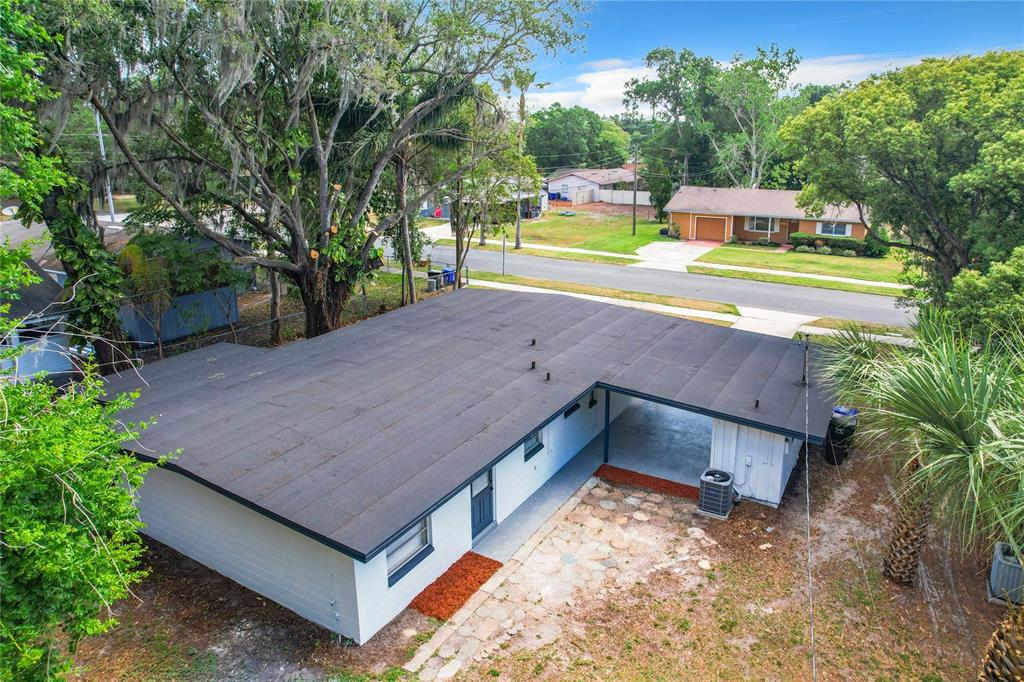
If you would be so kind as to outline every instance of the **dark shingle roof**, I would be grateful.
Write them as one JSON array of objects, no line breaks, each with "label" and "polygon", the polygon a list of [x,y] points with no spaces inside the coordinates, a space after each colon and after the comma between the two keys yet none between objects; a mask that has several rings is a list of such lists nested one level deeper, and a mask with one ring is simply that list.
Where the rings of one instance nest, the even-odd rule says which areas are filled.
[{"label": "dark shingle roof", "polygon": [[47,317],[58,314],[60,310],[59,305],[52,305],[62,299],[63,289],[39,264],[27,258],[23,263],[42,280],[17,290],[18,297],[4,302],[11,304],[8,314],[9,318],[20,318],[40,315],[44,309]]},{"label": "dark shingle roof", "polygon": [[[377,554],[395,534],[427,512],[595,385],[609,387],[802,438],[804,430],[803,349],[793,341],[559,295],[462,289],[325,335],[271,350],[221,344],[167,359],[141,371],[149,383],[126,419],[157,418],[157,424],[142,432],[141,442],[126,445],[140,455],[153,457],[183,448],[170,466],[359,559]],[[815,440],[824,437],[831,406],[814,384],[810,389],[810,435]],[[123,391],[142,386],[137,376],[111,378],[108,390]]]}]

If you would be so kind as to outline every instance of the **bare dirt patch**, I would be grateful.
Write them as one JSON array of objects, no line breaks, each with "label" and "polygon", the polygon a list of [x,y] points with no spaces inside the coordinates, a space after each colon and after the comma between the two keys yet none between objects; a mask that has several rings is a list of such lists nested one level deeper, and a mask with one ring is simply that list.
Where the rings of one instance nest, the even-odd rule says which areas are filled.
[{"label": "bare dirt patch", "polygon": [[[613,204],[602,202],[593,202],[573,205],[570,201],[549,201],[549,210],[556,211],[572,210],[607,215],[632,215],[632,204]],[[637,218],[654,219],[656,214],[654,207],[637,205]]]},{"label": "bare dirt patch", "polygon": [[407,660],[412,650],[436,629],[436,622],[409,608],[364,645],[360,647],[299,616],[157,542],[150,541],[146,561],[152,574],[134,590],[140,600],[124,600],[113,607],[121,624],[106,634],[86,639],[80,646],[72,679],[108,682],[124,680],[310,680],[362,675],[394,679],[395,669]]}]

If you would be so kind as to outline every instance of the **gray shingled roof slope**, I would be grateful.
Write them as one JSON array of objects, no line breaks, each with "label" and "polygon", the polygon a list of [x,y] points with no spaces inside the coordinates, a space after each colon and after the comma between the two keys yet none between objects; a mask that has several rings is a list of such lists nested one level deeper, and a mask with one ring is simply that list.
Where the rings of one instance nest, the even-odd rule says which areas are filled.
[{"label": "gray shingled roof slope", "polygon": [[799,191],[740,188],[724,188],[685,186],[679,189],[665,207],[666,211],[688,212],[797,219],[829,220],[856,223],[860,223],[860,216],[855,206],[841,207],[837,206],[829,207],[823,216],[810,216],[795,204]]},{"label": "gray shingled roof slope", "polygon": [[[125,419],[157,418],[157,423],[127,447],[145,457],[184,449],[169,465],[360,559],[377,554],[396,533],[426,513],[594,385],[608,386],[793,435],[804,433],[803,350],[797,342],[559,295],[463,289],[320,336],[269,351],[222,344],[173,357],[141,370],[149,384]],[[830,405],[812,384],[810,392],[810,433],[813,440],[825,436]],[[141,388],[138,376],[126,375],[110,380],[110,392]]]},{"label": "gray shingled roof slope", "polygon": [[9,318],[21,318],[31,316],[38,317],[41,311],[46,311],[45,316],[49,317],[60,313],[60,305],[52,305],[61,299],[64,289],[40,266],[36,262],[27,259],[23,262],[42,280],[18,290],[18,298],[5,301],[10,304]]}]

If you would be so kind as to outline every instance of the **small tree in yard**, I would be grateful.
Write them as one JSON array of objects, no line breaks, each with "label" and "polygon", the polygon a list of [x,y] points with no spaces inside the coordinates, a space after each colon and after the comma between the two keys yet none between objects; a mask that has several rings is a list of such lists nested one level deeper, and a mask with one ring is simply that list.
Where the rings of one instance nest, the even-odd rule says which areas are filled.
[{"label": "small tree in yard", "polygon": [[[989,339],[978,346],[967,332],[958,328],[949,313],[925,308],[915,329],[915,346],[909,349],[878,344],[851,330],[825,346],[824,375],[843,402],[861,406],[865,425],[858,437],[865,444],[892,458],[898,466],[897,510],[890,541],[883,554],[883,574],[900,585],[914,584],[921,550],[933,516],[957,538],[965,551],[979,547],[990,548],[997,539],[1007,541],[1018,560],[1024,559],[1024,352],[1021,330],[1009,330],[1002,339]],[[994,636],[984,663],[983,679],[1008,679],[994,671],[1024,671],[1024,655],[1018,643],[1024,642],[1024,619],[1012,612]]]},{"label": "small tree in yard", "polygon": [[[895,249],[902,250],[913,269],[921,268],[926,276],[917,293],[941,302],[957,274],[964,269],[984,269],[990,262],[1002,260],[1024,240],[1024,142],[1019,120],[1024,99],[1024,52],[992,52],[981,56],[925,60],[922,64],[867,79],[849,91],[825,98],[788,122],[781,133],[805,181],[799,204],[817,214],[828,204],[854,205],[870,232]],[[896,231],[893,240],[880,233],[877,227],[889,225]]]}]

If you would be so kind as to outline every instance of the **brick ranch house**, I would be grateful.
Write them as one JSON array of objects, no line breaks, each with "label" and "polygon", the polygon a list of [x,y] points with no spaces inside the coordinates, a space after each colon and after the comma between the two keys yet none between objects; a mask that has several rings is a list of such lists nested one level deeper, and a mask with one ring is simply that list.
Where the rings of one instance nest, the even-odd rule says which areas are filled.
[{"label": "brick ranch house", "polygon": [[864,239],[866,231],[856,208],[852,206],[830,208],[826,215],[810,216],[796,205],[797,191],[738,188],[721,188],[685,186],[676,193],[664,208],[669,217],[669,234],[682,239],[720,241],[728,241],[733,237],[742,241],[755,241],[766,238],[778,243],[788,242],[791,233],[797,232]]}]

